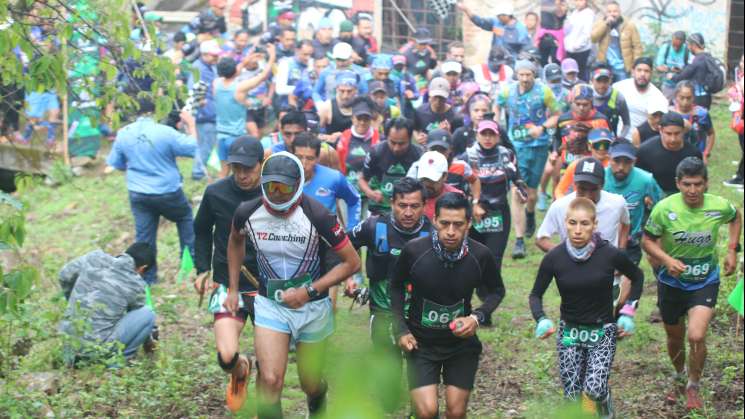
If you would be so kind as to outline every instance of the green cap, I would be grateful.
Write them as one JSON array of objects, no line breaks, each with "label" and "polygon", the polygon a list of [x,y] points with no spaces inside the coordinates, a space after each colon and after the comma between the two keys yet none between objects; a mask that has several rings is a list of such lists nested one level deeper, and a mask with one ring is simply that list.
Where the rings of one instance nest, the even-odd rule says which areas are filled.
[{"label": "green cap", "polygon": [[348,20],[345,20],[340,23],[339,30],[339,32],[353,32],[354,28],[354,25],[352,21]]}]

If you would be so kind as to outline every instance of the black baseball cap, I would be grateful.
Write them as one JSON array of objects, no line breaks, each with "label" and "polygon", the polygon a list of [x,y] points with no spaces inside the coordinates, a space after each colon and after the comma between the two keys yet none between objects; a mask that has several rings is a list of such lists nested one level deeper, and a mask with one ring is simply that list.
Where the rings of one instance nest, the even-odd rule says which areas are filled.
[{"label": "black baseball cap", "polygon": [[353,105],[352,110],[352,115],[356,117],[359,116],[366,115],[369,117],[373,117],[373,111],[367,102],[362,100]]},{"label": "black baseball cap", "polygon": [[586,182],[598,185],[603,185],[604,183],[605,170],[602,164],[598,159],[592,158],[584,158],[578,162],[575,168],[574,181],[577,182]]},{"label": "black baseball cap", "polygon": [[421,44],[432,44],[432,37],[431,33],[428,28],[422,27],[416,30],[413,36],[416,43]]},{"label": "black baseball cap", "polygon": [[563,76],[561,69],[559,65],[555,63],[548,63],[544,68],[544,77],[546,81],[552,81],[561,80]]},{"label": "black baseball cap", "polygon": [[619,138],[611,144],[609,151],[609,156],[613,159],[620,157],[628,158],[632,160],[636,160],[637,150],[632,143],[627,140],[623,138]]},{"label": "black baseball cap", "polygon": [[260,141],[254,137],[250,136],[241,136],[234,140],[229,149],[227,161],[228,165],[233,163],[248,167],[253,167],[262,161],[264,153],[263,147]]},{"label": "black baseball cap", "polygon": [[441,129],[436,129],[428,133],[427,140],[426,144],[428,149],[435,147],[442,147],[446,149],[451,149],[451,144],[452,138],[450,134],[447,130]]},{"label": "black baseball cap", "polygon": [[279,182],[288,185],[297,185],[301,177],[300,166],[289,154],[279,153],[271,156],[267,159],[262,168],[261,177],[261,183],[264,184],[270,182]]},{"label": "black baseball cap", "polygon": [[387,92],[386,86],[384,82],[379,80],[374,80],[369,84],[368,89],[371,94],[380,91]]},{"label": "black baseball cap", "polygon": [[663,116],[660,122],[660,126],[663,127],[670,126],[674,126],[685,127],[685,123],[683,118],[680,114],[671,111],[663,115]]}]

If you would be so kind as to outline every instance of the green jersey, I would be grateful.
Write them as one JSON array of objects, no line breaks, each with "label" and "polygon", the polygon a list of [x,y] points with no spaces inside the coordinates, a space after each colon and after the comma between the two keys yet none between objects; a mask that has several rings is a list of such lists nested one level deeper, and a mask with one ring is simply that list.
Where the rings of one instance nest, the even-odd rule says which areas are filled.
[{"label": "green jersey", "polygon": [[716,195],[704,194],[704,204],[698,208],[690,208],[684,201],[681,193],[676,193],[662,200],[654,207],[645,227],[646,234],[661,238],[662,249],[672,257],[682,261],[686,266],[685,271],[677,278],[670,275],[664,266],[659,272],[658,280],[667,285],[686,290],[695,290],[719,281],[717,246],[720,226],[730,222],[736,217],[736,208],[730,201]]}]

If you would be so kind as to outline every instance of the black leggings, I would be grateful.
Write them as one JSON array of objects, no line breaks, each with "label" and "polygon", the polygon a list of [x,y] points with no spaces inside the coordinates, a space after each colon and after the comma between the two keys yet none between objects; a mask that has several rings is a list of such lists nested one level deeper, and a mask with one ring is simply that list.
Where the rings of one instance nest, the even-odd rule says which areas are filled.
[{"label": "black leggings", "polygon": [[[503,218],[502,230],[499,232],[480,233],[472,226],[469,232],[469,236],[480,243],[486,246],[494,255],[496,262],[496,271],[501,277],[501,268],[503,256],[507,245],[511,229],[511,217],[509,207],[505,207],[501,209]],[[486,295],[486,289],[481,287],[477,290],[477,294],[482,301]],[[493,311],[485,314],[490,316]]]}]

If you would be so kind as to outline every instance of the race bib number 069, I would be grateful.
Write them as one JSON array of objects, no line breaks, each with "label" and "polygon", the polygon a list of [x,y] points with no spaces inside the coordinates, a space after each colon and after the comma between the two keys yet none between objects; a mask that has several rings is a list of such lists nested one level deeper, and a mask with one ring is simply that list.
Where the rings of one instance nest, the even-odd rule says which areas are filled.
[{"label": "race bib number 069", "polygon": [[463,300],[457,303],[448,306],[438,304],[426,299],[424,299],[422,310],[422,315],[421,324],[426,327],[437,329],[447,329],[450,322],[459,317],[463,317],[464,313],[464,307]]}]

